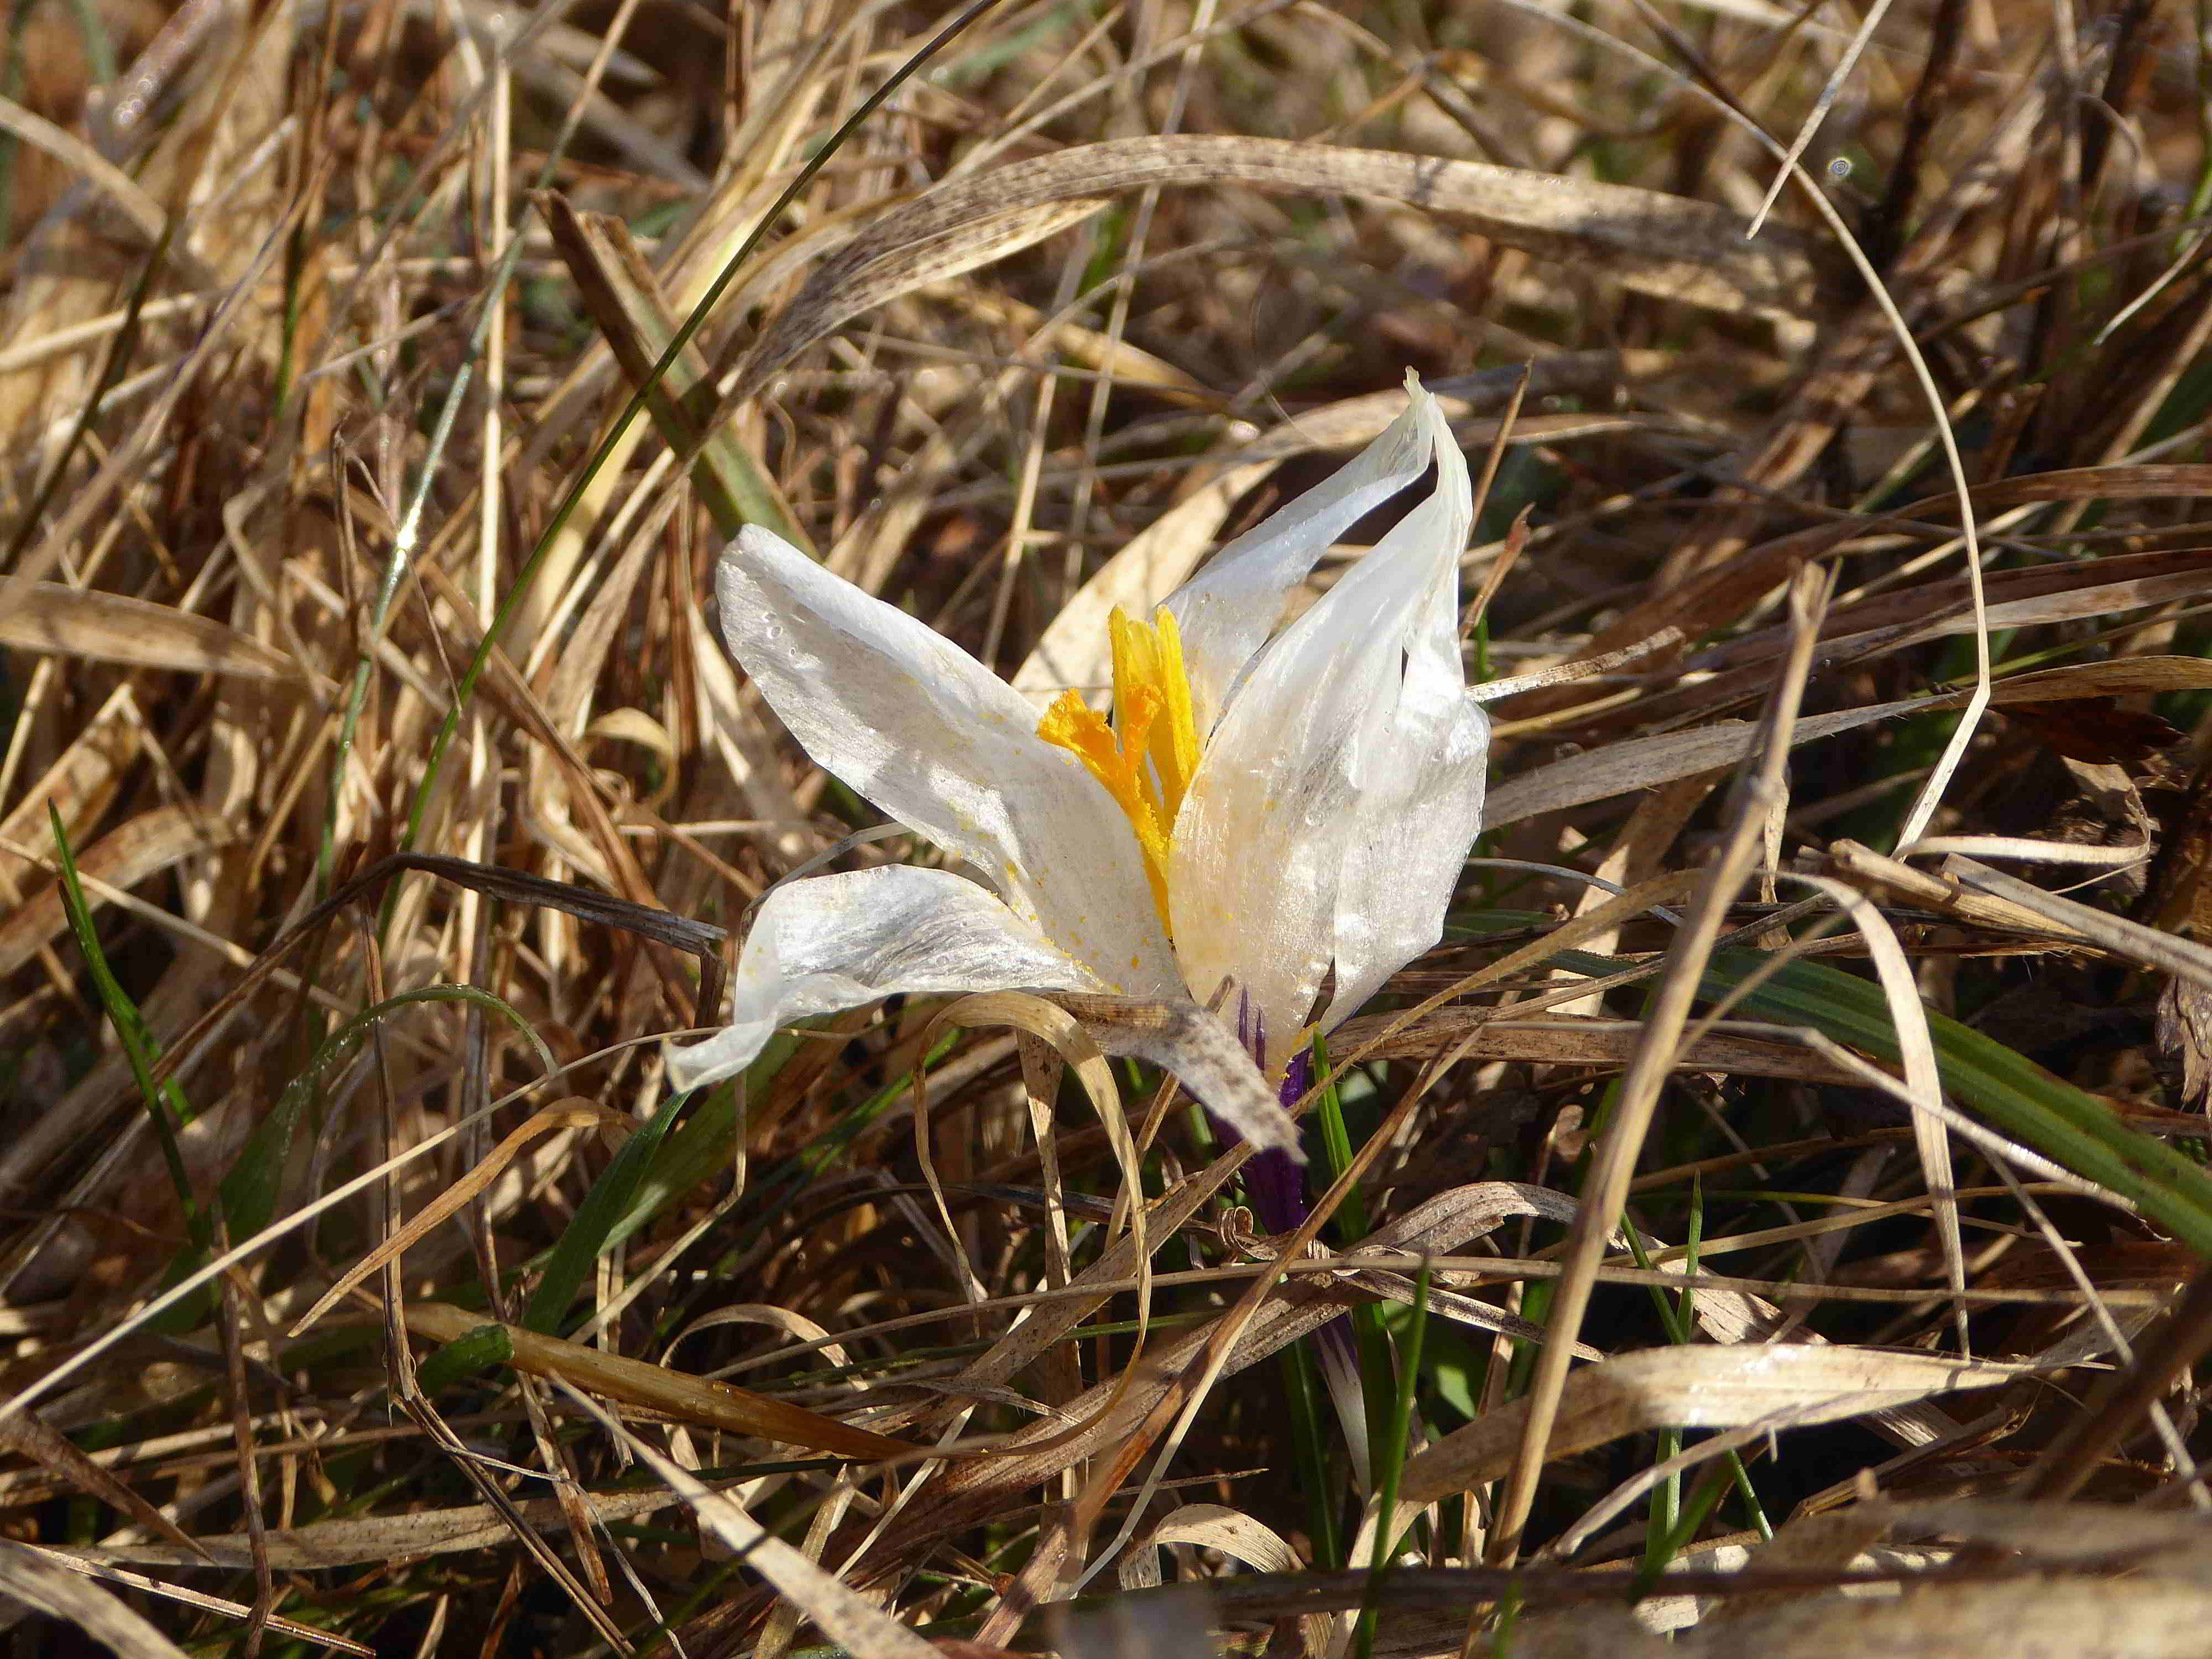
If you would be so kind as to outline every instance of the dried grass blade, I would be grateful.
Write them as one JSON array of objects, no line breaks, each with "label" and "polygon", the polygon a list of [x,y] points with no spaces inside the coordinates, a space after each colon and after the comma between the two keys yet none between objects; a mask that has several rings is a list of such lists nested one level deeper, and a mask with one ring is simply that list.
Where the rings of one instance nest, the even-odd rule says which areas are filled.
[{"label": "dried grass blade", "polygon": [[[1750,751],[1759,729],[1749,722],[1729,721],[1686,731],[1620,741],[1526,772],[1499,785],[1490,794],[1485,819],[1491,828],[1735,763]],[[1992,685],[1991,706],[2207,688],[2212,685],[2212,662],[2190,657],[2159,656],[2117,659],[2012,676]],[[1947,693],[1935,697],[1905,699],[1802,719],[1790,734],[1794,746],[1900,716],[1966,708],[1972,693]],[[1543,726],[1568,723],[1565,719],[1542,717],[1528,721],[1500,723],[1495,735],[1510,738]]]},{"label": "dried grass blade", "polygon": [[99,470],[89,481],[73,489],[34,550],[27,553],[14,571],[0,574],[0,616],[12,610],[39,578],[52,568],[126,483],[137,480],[157,438],[169,428],[178,401],[200,380],[201,371],[211,356],[226,349],[270,264],[289,243],[295,220],[313,196],[312,182],[296,193],[273,222],[185,356],[165,379],[161,388],[124,439],[109,448]]},{"label": "dried grass blade", "polygon": [[[1988,627],[2002,629],[2108,617],[2130,610],[2194,600],[2212,591],[2212,553],[2192,549],[2174,554],[2125,555],[2081,563],[1990,574],[1989,591],[2018,596],[1986,605]],[[1970,633],[1975,626],[1970,593],[1962,580],[1925,584],[1832,614],[1823,628],[1823,657],[1858,665],[1930,640]],[[1680,725],[1705,711],[1717,711],[1756,693],[1782,641],[1771,630],[1747,636],[1697,657],[1696,666],[1721,670],[1707,679],[1638,699],[1631,712],[1641,724]],[[2108,567],[2130,563],[2142,574],[2116,579]]]},{"label": "dried grass blade", "polygon": [[1584,1186],[1583,1207],[1573,1225],[1548,1324],[1553,1340],[1539,1351],[1528,1395],[1525,1434],[1488,1547],[1493,1562],[1507,1562],[1516,1551],[1547,1453],[1553,1413],[1567,1383],[1571,1342],[1578,1337],[1601,1256],[1620,1215],[1678,1042],[1683,1034],[1705,964],[1723,927],[1727,909],[1758,856],[1759,828],[1769,810],[1786,798],[1785,764],[1828,585],[1825,574],[1807,568],[1790,591],[1793,643],[1759,732],[1759,764],[1742,778],[1729,804],[1734,827],[1701,879],[1688,915],[1673,939],[1635,1059],[1632,1061]]},{"label": "dried grass blade", "polygon": [[[110,890],[127,890],[193,855],[211,850],[208,824],[185,806],[160,806],[131,818],[73,857],[81,880],[88,878]],[[62,886],[58,882],[38,892],[0,921],[0,975],[13,973],[69,926]],[[35,864],[28,852],[1,841],[0,850]],[[88,901],[99,894],[88,888]]]},{"label": "dried grass blade", "polygon": [[645,392],[647,409],[664,442],[678,456],[694,456],[692,482],[723,536],[732,536],[748,522],[764,526],[793,545],[811,552],[811,546],[769,473],[738,443],[726,422],[704,426],[695,411],[708,376],[705,358],[696,344],[688,345],[657,379],[654,373],[681,327],[660,292],[657,279],[621,221],[605,215],[580,213],[559,193],[548,191],[538,197],[555,243],[577,283],[580,299],[605,337],[631,386]]},{"label": "dried grass blade", "polygon": [[[118,1584],[142,1593],[240,1621],[252,1620],[256,1611],[252,1606],[158,1580],[123,1568],[82,1560],[62,1551],[26,1543],[20,1547],[35,1553],[41,1560],[70,1572]],[[376,1659],[376,1650],[370,1646],[326,1630],[271,1613],[264,1620],[268,1631],[307,1644]]]},{"label": "dried grass blade", "polygon": [[287,1335],[295,1339],[310,1328],[356,1287],[472,1200],[532,1141],[561,1128],[599,1127],[625,1134],[635,1125],[621,1114],[578,1096],[541,1109],[501,1139],[473,1170],[468,1171],[341,1278],[291,1328]]},{"label": "dried grass blade", "polygon": [[[1660,1347],[1623,1355],[1573,1373],[1566,1382],[1547,1443],[1551,1458],[1568,1456],[1619,1437],[1660,1427],[1730,1429],[1769,1423],[1776,1429],[1835,1421],[1917,1402],[1938,1393],[1999,1386],[2034,1372],[2034,1366],[1841,1346],[1753,1344]],[[1423,1507],[1499,1478],[1518,1457],[1533,1406],[1526,1398],[1504,1407],[1431,1444],[1406,1465],[1390,1528],[1395,1536]],[[1359,1548],[1364,1556],[1379,1517],[1370,1509]]]},{"label": "dried grass blade", "polygon": [[1640,293],[1792,320],[1823,315],[1832,262],[1813,239],[1771,231],[1757,245],[1743,241],[1737,216],[1711,204],[1654,191],[1462,161],[1248,137],[1194,134],[1118,139],[1076,147],[942,185],[880,219],[824,263],[763,333],[740,368],[731,401],[748,402],[779,368],[853,318],[924,283],[960,274],[1015,252],[1091,214],[1123,191],[1182,185],[1238,185],[1267,191],[1334,193],[1398,203],[1452,218],[1499,242],[1563,261],[1581,261]]},{"label": "dried grass blade", "polygon": [[[914,1446],[748,1390],[511,1326],[501,1326],[511,1346],[510,1362],[517,1370],[576,1386],[613,1400],[733,1432],[872,1462],[918,1454]],[[408,1328],[441,1342],[457,1340],[492,1323],[477,1314],[441,1303],[408,1303],[404,1312]]]},{"label": "dried grass blade", "polygon": [[185,1659],[185,1655],[145,1618],[118,1598],[60,1565],[26,1544],[0,1540],[0,1589],[9,1596],[78,1629],[124,1659]]},{"label": "dried grass blade", "polygon": [[[2153,551],[1988,573],[1985,589],[1987,618],[1991,627],[2012,628],[2097,617],[2155,604],[2190,599],[2212,590],[2212,549],[2190,548]],[[1965,632],[1973,627],[1970,592],[1963,579],[1946,579],[1838,606],[1825,622],[1823,641],[1838,647],[1890,628],[1907,628],[1900,644]],[[1782,644],[1780,630],[1767,630],[1730,643],[1715,659],[1735,661],[1774,651]]]},{"label": "dried grass blade", "polygon": [[[1139,1262],[1133,1234],[1114,1242],[1091,1265],[1077,1276],[1073,1289],[1101,1285],[1110,1288],[1055,1300],[1032,1312],[953,1380],[961,1389],[972,1390],[999,1387],[1065,1338],[1133,1278]],[[1148,1207],[1145,1224],[1147,1237],[1165,1239],[1178,1231],[1207,1200],[1228,1182],[1252,1152],[1246,1146],[1234,1149]],[[1023,1441],[1019,1449],[1040,1450]]]},{"label": "dried grass blade", "polygon": [[[1349,1048],[1374,1038],[1365,1054],[1370,1059],[1420,1059],[1464,1042],[1467,1059],[1551,1065],[1619,1066],[1627,1063],[1642,1036],[1639,1024],[1607,1018],[1496,1018],[1489,1009],[1452,1008],[1437,1012],[1384,1039],[1375,1036],[1396,1019],[1389,1014],[1359,1017],[1340,1028],[1337,1039]],[[1685,1045],[1674,1062],[1683,1071],[1783,1078],[1854,1087],[1859,1078],[1789,1044],[1711,1031]]]},{"label": "dried grass blade", "polygon": [[2205,1651],[2204,1630],[2212,1619],[2212,1589],[2171,1579],[2066,1580],[2045,1576],[2009,1583],[1915,1587],[1896,1599],[1869,1600],[1834,1595],[1791,1599],[1703,1640],[1694,1638],[1672,1650],[1692,1659],[1835,1659],[1835,1656],[1910,1655],[1917,1659],[1980,1659],[1999,1653],[2014,1659],[2196,1659]]},{"label": "dried grass blade", "polygon": [[[1143,1328],[1151,1314],[1150,1248],[1146,1235],[1141,1164],[1103,1048],[1074,1012],[1044,997],[1018,992],[992,992],[964,996],[947,1007],[931,1024],[929,1037],[943,1024],[969,1027],[1004,1024],[1048,1046],[1062,1062],[1073,1069],[1099,1117],[1120,1171],[1121,1183],[1108,1233],[1115,1237],[1127,1224],[1132,1232],[1138,1283],[1138,1348],[1129,1362],[1133,1368],[1142,1351]],[[925,1073],[916,1071],[916,1149],[948,1231],[954,1230],[929,1158],[922,1097]],[[1048,1198],[1056,1205],[1062,1195],[1054,1191]],[[1040,1157],[1043,1146],[1049,1135],[1040,1135]]]},{"label": "dried grass blade", "polygon": [[2178,1303],[2140,1342],[2126,1364],[2100,1378],[2080,1412],[2020,1483],[2021,1496],[2028,1498],[2069,1498],[2081,1490],[2105,1457],[2120,1446],[2146,1413],[2156,1409],[2160,1396],[2189,1374],[2212,1348],[2212,1270],[2201,1270]]},{"label": "dried grass blade", "polygon": [[213,1565],[213,1558],[157,1508],[32,1412],[10,1406],[0,1407],[0,1446],[45,1468],[132,1517],[138,1524],[193,1553],[202,1560]]},{"label": "dried grass blade", "polygon": [[2080,934],[2123,958],[2159,969],[2201,987],[2212,987],[2212,947],[2063,897],[1967,858],[1949,860],[1948,870],[1966,886],[2032,912],[2058,929]]},{"label": "dried grass blade", "polygon": [[[1948,1091],[2001,1133],[1998,1137],[1962,1115],[1952,1122],[1954,1132],[1982,1135],[1984,1151],[2009,1158],[2002,1136],[2035,1149],[2057,1167],[2093,1182],[2118,1201],[2150,1216],[2201,1255],[2212,1260],[2212,1185],[2202,1168],[2175,1149],[2126,1125],[2106,1102],[2063,1081],[2002,1044],[1937,1013],[1927,1016]],[[1832,1059],[1858,1064],[1842,1044],[1893,1063],[1899,1056],[1886,1002],[1877,987],[1820,963],[1794,962],[1749,992],[1743,1005],[1767,1018],[1811,1028],[1820,1041],[1835,1040]],[[1771,964],[1763,953],[1717,952],[1707,968],[1705,996],[1719,998]],[[1869,1065],[1869,1086],[1898,1088],[1893,1079]]]},{"label": "dried grass blade", "polygon": [[[1799,877],[1832,900],[1856,922],[1875,965],[1896,1040],[1908,1093],[1915,1106],[1911,1127],[1936,1215],[1949,1289],[1957,1293],[1966,1289],[1966,1261],[1950,1146],[1941,1115],[1943,1104],[1941,1073],[1925,1006],[1920,998],[1911,965],[1893,931],[1873,903],[1856,890],[1832,878]],[[1966,1306],[1960,1301],[1954,1304],[1960,1351],[1966,1351]]]},{"label": "dried grass blade", "polygon": [[303,677],[300,665],[272,647],[206,617],[131,596],[45,581],[28,583],[9,609],[0,610],[0,645],[31,652],[65,654],[143,668],[234,676],[264,681],[298,681]]},{"label": "dried grass blade", "polygon": [[[1096,1384],[1065,1411],[1080,1427],[1073,1436],[1056,1421],[1026,1429],[989,1456],[952,1465],[881,1548],[880,1556],[900,1556],[1004,1505],[1011,1494],[1052,1480],[1077,1460],[1127,1440],[1163,1401],[1180,1397],[1189,1375],[1220,1344],[1219,1376],[1235,1375],[1351,1310],[1368,1295],[1326,1275],[1300,1274],[1278,1284],[1272,1267],[1261,1279],[1263,1296],[1248,1321],[1231,1327],[1219,1319],[1177,1336],[1150,1354],[1126,1386],[1119,1377]],[[1383,1226],[1346,1254],[1373,1249],[1401,1253],[1443,1254],[1517,1215],[1554,1213],[1561,1195],[1521,1183],[1492,1182],[1455,1190]],[[1211,1192],[1249,1156],[1249,1147],[1238,1147],[1155,1207],[1154,1234],[1169,1237],[1172,1206],[1188,1212]],[[1039,1318],[1066,1316],[1057,1307]],[[1115,1270],[1127,1276],[1126,1257]],[[1079,1317],[1087,1304],[1072,1302]],[[1085,1277],[1108,1264],[1103,1258]]]},{"label": "dried grass blade", "polygon": [[603,1428],[655,1472],[741,1559],[768,1579],[854,1659],[943,1659],[939,1649],[884,1613],[879,1608],[753,1520],[732,1495],[713,1488],[579,1395],[579,1403],[599,1419]]},{"label": "dried grass blade", "polygon": [[[509,1510],[484,1503],[401,1514],[315,1522],[298,1528],[272,1530],[266,1534],[268,1562],[279,1570],[313,1571],[495,1547],[514,1541]],[[197,1566],[201,1558],[170,1544],[132,1543],[91,1547],[67,1552],[72,1560],[93,1566],[126,1562],[160,1566]],[[582,1510],[599,1523],[632,1519],[669,1505],[665,1492],[626,1492],[577,1493]],[[247,1536],[242,1534],[210,1535],[195,1541],[223,1566],[249,1568],[253,1565]],[[549,1498],[518,1501],[511,1510],[526,1526],[557,1529],[569,1523],[560,1501]]]},{"label": "dried grass blade", "polygon": [[[1184,1545],[1214,1551],[1261,1573],[1295,1573],[1304,1566],[1293,1547],[1262,1522],[1243,1511],[1217,1504],[1194,1503],[1180,1506],[1162,1517],[1122,1558],[1119,1571],[1123,1589],[1150,1589],[1161,1585],[1158,1551],[1171,1545]],[[1302,1646],[1309,1659],[1318,1659],[1328,1645],[1328,1620],[1310,1613],[1299,1620]]]},{"label": "dried grass blade", "polygon": [[2049,933],[2063,939],[2086,939],[2086,936],[2069,923],[2026,905],[1972,893],[1936,875],[1917,870],[1847,838],[1830,842],[1826,855],[1832,867],[1869,891],[1892,893],[1919,906],[1954,915],[1973,926],[2032,935]]}]

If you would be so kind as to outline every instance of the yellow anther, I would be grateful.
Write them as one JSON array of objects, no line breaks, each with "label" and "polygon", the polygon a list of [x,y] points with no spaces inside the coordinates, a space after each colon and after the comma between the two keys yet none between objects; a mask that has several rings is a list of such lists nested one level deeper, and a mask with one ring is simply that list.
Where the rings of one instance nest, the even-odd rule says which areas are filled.
[{"label": "yellow anther", "polygon": [[1087,707],[1078,691],[1063,692],[1039,722],[1038,735],[1046,742],[1068,750],[1107,790],[1127,816],[1136,836],[1153,898],[1164,930],[1169,925],[1166,869],[1169,837],[1148,781],[1143,775],[1146,740],[1158,714],[1158,698],[1147,690],[1139,692],[1125,715],[1123,732],[1118,736],[1104,718]]},{"label": "yellow anther", "polygon": [[1106,789],[1127,817],[1139,843],[1162,927],[1171,931],[1167,878],[1170,842],[1176,817],[1197,767],[1200,747],[1178,631],[1173,616],[1163,607],[1151,626],[1133,622],[1117,607],[1109,621],[1114,672],[1114,720],[1111,726],[1072,690],[1062,694],[1039,722],[1038,736],[1072,752]]},{"label": "yellow anther", "polygon": [[1148,689],[1158,697],[1159,706],[1149,746],[1165,819],[1171,827],[1198,764],[1200,747],[1178,628],[1173,614],[1164,606],[1156,611],[1152,626],[1134,623],[1117,607],[1109,621],[1114,651],[1115,708],[1118,712],[1138,689]]}]

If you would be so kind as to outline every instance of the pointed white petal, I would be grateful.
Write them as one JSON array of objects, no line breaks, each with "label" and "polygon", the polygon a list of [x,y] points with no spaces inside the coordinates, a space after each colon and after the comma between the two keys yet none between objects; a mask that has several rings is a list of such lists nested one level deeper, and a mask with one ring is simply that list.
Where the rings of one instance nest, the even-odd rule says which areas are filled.
[{"label": "pointed white petal", "polygon": [[1482,827],[1490,722],[1482,708],[1466,696],[1456,641],[1456,607],[1446,603],[1443,633],[1449,659],[1449,684],[1434,657],[1411,644],[1399,703],[1379,715],[1356,745],[1366,765],[1349,821],[1337,832],[1343,849],[1335,913],[1335,990],[1322,1024],[1330,1028],[1352,1014],[1399,969],[1436,944],[1468,852]]},{"label": "pointed white petal", "polygon": [[1070,755],[1036,737],[1037,715],[1026,701],[967,653],[916,619],[864,592],[766,531],[748,526],[724,551],[717,568],[720,621],[731,652],[810,757],[884,811],[975,866],[1019,915],[1115,992],[1159,995],[1179,985],[1128,823],[1102,788]]},{"label": "pointed white petal", "polygon": [[1208,732],[1228,701],[1238,678],[1279,621],[1289,595],[1348,528],[1419,478],[1431,462],[1431,442],[1410,407],[1353,459],[1318,486],[1290,501],[1223,550],[1167,601],[1181,632],[1199,732]]},{"label": "pointed white petal", "polygon": [[1404,963],[1434,942],[1468,847],[1480,827],[1488,723],[1465,695],[1456,636],[1456,568],[1472,524],[1468,469],[1431,398],[1418,394],[1413,412],[1421,448],[1438,459],[1437,486],[1313,608],[1260,653],[1213,732],[1175,830],[1171,878],[1176,947],[1194,994],[1205,999],[1226,975],[1249,994],[1262,1018],[1271,1066],[1280,1066],[1332,962],[1339,980],[1331,1019],[1348,1013]]},{"label": "pointed white petal", "polygon": [[896,993],[944,994],[1024,988],[1097,991],[1100,982],[1080,964],[1050,945],[980,885],[948,872],[896,866],[799,880],[777,890],[761,905],[732,977],[730,1026],[714,1038],[667,1051],[670,1081],[678,1089],[696,1088],[734,1074],[750,1063],[778,1027],[797,1019],[859,1006]]}]

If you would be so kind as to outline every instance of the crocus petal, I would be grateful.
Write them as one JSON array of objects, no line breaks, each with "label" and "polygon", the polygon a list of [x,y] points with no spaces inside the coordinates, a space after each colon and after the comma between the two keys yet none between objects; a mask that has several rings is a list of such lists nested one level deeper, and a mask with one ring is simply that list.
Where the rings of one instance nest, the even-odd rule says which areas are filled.
[{"label": "crocus petal", "polygon": [[1300,1164],[1305,1161],[1295,1124],[1284,1103],[1258,1068],[1252,1052],[1213,1013],[1186,996],[1158,1000],[1084,996],[1061,1000],[1106,1054],[1144,1059],[1176,1075],[1208,1112],[1243,1139]]},{"label": "crocus petal", "polygon": [[908,866],[885,866],[795,881],[774,891],[759,908],[732,977],[731,1025],[717,1036],[690,1047],[670,1047],[667,1055],[671,1083],[679,1090],[703,1086],[734,1074],[750,1063],[778,1027],[800,1018],[859,1006],[896,993],[945,994],[1013,989],[1099,990],[1097,977],[1049,944],[981,886],[949,872]]},{"label": "crocus petal", "polygon": [[1287,503],[1220,551],[1166,602],[1179,625],[1199,732],[1208,732],[1229,701],[1236,682],[1279,623],[1289,595],[1346,530],[1420,477],[1431,460],[1431,441],[1410,407],[1354,459],[1319,485]]},{"label": "crocus petal", "polygon": [[1036,737],[1037,715],[1026,701],[963,650],[920,622],[841,579],[766,530],[747,526],[723,553],[717,570],[720,620],[728,647],[809,756],[888,814],[977,868],[1019,915],[1115,993],[1157,996],[1181,988],[1127,821],[1073,757]]},{"label": "crocus petal", "polygon": [[1421,453],[1437,459],[1437,487],[1319,602],[1258,654],[1214,729],[1176,827],[1171,877],[1176,947],[1193,992],[1204,998],[1226,976],[1244,988],[1259,1011],[1274,1066],[1308,1019],[1318,987],[1333,962],[1339,980],[1333,1010],[1347,1012],[1436,938],[1466,850],[1480,827],[1488,724],[1465,694],[1456,637],[1456,568],[1473,518],[1467,468],[1432,399],[1417,392],[1408,420]]},{"label": "crocus petal", "polygon": [[[1482,828],[1490,723],[1482,708],[1468,696],[1459,647],[1456,564],[1472,525],[1464,463],[1455,453],[1446,471],[1455,472],[1460,501],[1449,503],[1444,489],[1411,517],[1429,516],[1443,568],[1430,571],[1427,592],[1407,592],[1403,675],[1364,715],[1346,758],[1354,789],[1346,820],[1325,828],[1342,849],[1334,919],[1335,988],[1322,1024],[1328,1029],[1352,1013],[1398,969],[1437,943],[1468,848]],[[1420,574],[1409,561],[1376,573],[1381,586],[1400,578],[1411,589]],[[1376,608],[1387,611],[1395,596],[1385,592]]]}]

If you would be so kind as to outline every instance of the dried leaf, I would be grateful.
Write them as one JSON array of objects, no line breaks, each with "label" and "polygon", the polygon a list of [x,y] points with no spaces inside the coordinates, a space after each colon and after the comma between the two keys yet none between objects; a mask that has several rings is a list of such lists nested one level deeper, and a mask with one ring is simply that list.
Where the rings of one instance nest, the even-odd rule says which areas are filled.
[{"label": "dried leaf", "polygon": [[[1936,1393],[1997,1386],[2032,1372],[2035,1367],[1839,1346],[1756,1344],[1656,1348],[1623,1355],[1573,1373],[1567,1379],[1547,1450],[1551,1458],[1564,1457],[1623,1436],[1659,1427],[1735,1428],[1757,1424],[1779,1429],[1834,1421],[1916,1402]],[[1390,1529],[1395,1537],[1424,1506],[1504,1475],[1518,1455],[1528,1404],[1516,1401],[1433,1443],[1406,1464]],[[1376,1518],[1371,1508],[1354,1559],[1370,1548]]]},{"label": "dried leaf", "polygon": [[2160,1051],[2180,1062],[2182,1074],[2180,1094],[2184,1104],[2203,1110],[2212,1092],[2212,993],[2193,981],[2177,977],[2170,979],[2159,997],[2156,1017],[2156,1034]]},{"label": "dried leaf", "polygon": [[32,652],[78,656],[142,668],[232,675],[264,681],[300,680],[301,672],[292,660],[264,642],[203,616],[137,598],[46,581],[22,583],[9,606],[0,607],[0,645]]}]

